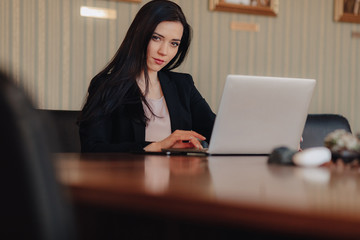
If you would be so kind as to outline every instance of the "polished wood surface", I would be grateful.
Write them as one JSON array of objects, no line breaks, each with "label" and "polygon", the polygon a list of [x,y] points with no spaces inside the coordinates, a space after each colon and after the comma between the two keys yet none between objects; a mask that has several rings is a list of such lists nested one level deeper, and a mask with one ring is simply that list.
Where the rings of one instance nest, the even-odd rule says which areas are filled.
[{"label": "polished wood surface", "polygon": [[56,169],[61,183],[68,187],[75,202],[115,209],[128,209],[166,216],[177,217],[215,224],[222,224],[231,226],[294,234],[303,234],[307,236],[345,238],[358,238],[360,234],[360,173],[358,168],[340,167],[330,167],[306,168],[291,166],[268,165],[266,157],[219,157],[178,156],[127,154],[65,154],[56,154]]}]

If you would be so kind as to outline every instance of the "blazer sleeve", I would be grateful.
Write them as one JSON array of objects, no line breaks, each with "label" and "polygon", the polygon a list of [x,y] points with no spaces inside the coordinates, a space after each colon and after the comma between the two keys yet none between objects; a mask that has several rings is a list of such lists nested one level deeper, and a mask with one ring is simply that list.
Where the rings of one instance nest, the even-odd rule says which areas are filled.
[{"label": "blazer sleeve", "polygon": [[[103,116],[97,121],[92,120],[85,123],[81,123],[79,127],[79,131],[81,143],[81,152],[120,152],[143,151],[144,147],[151,143],[143,141],[138,142],[133,139],[130,139],[122,141],[114,141],[114,132],[116,132],[115,127],[113,123],[114,121],[113,117],[109,116]],[[126,125],[125,128],[130,129],[133,127],[129,125]]]}]

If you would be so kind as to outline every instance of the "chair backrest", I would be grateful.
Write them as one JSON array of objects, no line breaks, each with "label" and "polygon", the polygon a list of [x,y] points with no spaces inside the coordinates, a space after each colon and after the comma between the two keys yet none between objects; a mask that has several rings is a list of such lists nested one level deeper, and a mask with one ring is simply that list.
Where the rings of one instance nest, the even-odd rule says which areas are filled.
[{"label": "chair backrest", "polygon": [[79,133],[79,129],[76,123],[78,117],[81,111],[71,110],[56,110],[42,109],[38,109],[39,112],[46,117],[51,121],[51,126],[55,128],[58,136],[59,142],[59,148],[52,151],[59,152],[80,152],[81,150]]},{"label": "chair backrest", "polygon": [[1,211],[2,222],[0,230],[1,239],[26,239],[49,240],[74,239],[75,229],[71,206],[69,200],[65,197],[64,190],[56,180],[51,151],[51,144],[56,144],[54,137],[50,132],[44,129],[44,122],[40,115],[33,107],[23,91],[14,85],[11,78],[0,71],[0,130],[1,178]]},{"label": "chair backrest", "polygon": [[335,114],[309,114],[306,121],[303,133],[303,141],[301,144],[301,148],[303,149],[320,146],[324,146],[324,139],[329,133],[334,131],[338,129],[343,129],[351,133],[351,128],[349,123],[347,119],[343,116]]}]

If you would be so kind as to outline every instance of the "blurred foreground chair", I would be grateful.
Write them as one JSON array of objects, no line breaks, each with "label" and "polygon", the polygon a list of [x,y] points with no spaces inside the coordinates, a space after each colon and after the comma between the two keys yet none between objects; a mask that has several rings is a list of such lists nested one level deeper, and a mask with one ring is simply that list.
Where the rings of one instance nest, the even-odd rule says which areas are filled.
[{"label": "blurred foreground chair", "polygon": [[76,123],[78,117],[81,111],[71,110],[58,110],[38,109],[39,112],[50,120],[58,136],[59,142],[59,148],[53,150],[56,152],[80,152],[81,150],[80,140],[79,133],[79,129]]},{"label": "blurred foreground chair", "polygon": [[338,129],[343,129],[351,133],[351,128],[349,123],[347,119],[343,116],[335,114],[309,114],[306,121],[303,133],[303,141],[301,144],[301,148],[303,149],[320,146],[324,146],[324,139],[329,133],[334,131]]},{"label": "blurred foreground chair", "polygon": [[11,78],[0,71],[0,130],[1,178],[1,213],[2,223],[0,229],[0,239],[54,240],[75,239],[76,227],[72,207],[64,189],[56,179],[51,151],[52,145],[56,145],[56,139],[46,127],[46,122],[32,106],[25,94],[13,83]]}]

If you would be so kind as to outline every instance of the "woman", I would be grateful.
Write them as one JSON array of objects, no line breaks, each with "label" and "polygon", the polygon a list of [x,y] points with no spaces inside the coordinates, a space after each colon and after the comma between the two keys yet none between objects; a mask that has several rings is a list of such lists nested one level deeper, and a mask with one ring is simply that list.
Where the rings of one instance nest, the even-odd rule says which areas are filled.
[{"label": "woman", "polygon": [[214,122],[215,115],[195,87],[191,76],[187,74],[177,73],[170,71],[182,63],[188,51],[191,39],[191,29],[180,7],[171,1],[163,0],[154,0],[144,5],[138,12],[113,60],[99,73],[92,79],[88,91],[88,96],[79,119],[81,144],[83,152],[124,152],[144,150],[149,151],[159,151],[163,148],[202,148],[200,141],[209,140]]}]

